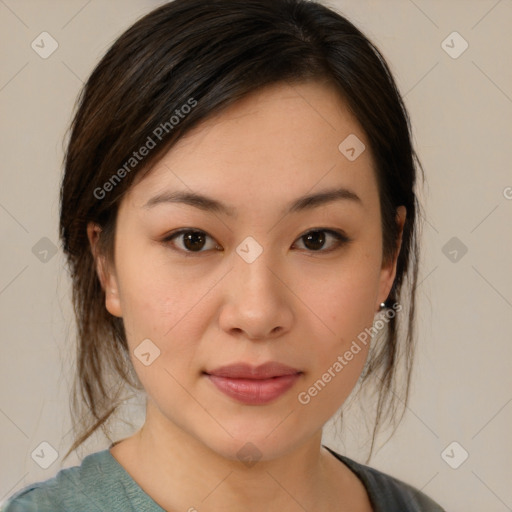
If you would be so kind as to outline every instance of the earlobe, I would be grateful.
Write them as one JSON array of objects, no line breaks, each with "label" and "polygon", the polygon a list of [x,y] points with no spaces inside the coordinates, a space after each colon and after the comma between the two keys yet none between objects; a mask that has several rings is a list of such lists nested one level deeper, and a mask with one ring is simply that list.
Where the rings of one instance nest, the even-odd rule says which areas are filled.
[{"label": "earlobe", "polygon": [[404,205],[397,207],[396,220],[399,230],[399,235],[395,254],[391,261],[384,265],[381,270],[381,276],[379,289],[379,293],[377,298],[376,311],[380,311],[380,304],[386,301],[393,285],[396,274],[396,268],[399,254],[401,249],[403,230],[405,224],[406,214],[406,209]]},{"label": "earlobe", "polygon": [[120,302],[117,284],[117,281],[113,286],[109,286],[105,291],[105,305],[110,314],[117,317],[122,317],[121,303]]},{"label": "earlobe", "polygon": [[108,312],[114,316],[122,317],[122,315],[117,278],[115,274],[115,270],[109,267],[105,256],[100,253],[98,243],[101,232],[101,227],[92,222],[87,225],[87,233],[96,267],[96,272],[102,288],[105,293],[105,306]]}]

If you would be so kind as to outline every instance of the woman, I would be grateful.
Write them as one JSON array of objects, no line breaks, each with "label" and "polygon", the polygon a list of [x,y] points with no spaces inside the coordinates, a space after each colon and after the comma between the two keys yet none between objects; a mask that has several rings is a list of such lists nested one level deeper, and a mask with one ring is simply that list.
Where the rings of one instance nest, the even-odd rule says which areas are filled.
[{"label": "woman", "polygon": [[[92,73],[83,90],[68,144],[61,193],[61,237],[71,270],[78,327],[78,382],[83,404],[74,401],[78,434],[69,454],[114,416],[126,383],[147,395],[145,424],[136,433],[86,457],[80,466],[61,470],[55,478],[28,486],[14,495],[5,510],[274,511],[443,511],[433,500],[407,484],[322,446],[322,428],[359,384],[379,390],[373,440],[386,415],[396,417],[397,389],[408,391],[412,360],[417,253],[418,205],[415,193],[416,169],[407,113],[384,59],[362,33],[343,17],[318,3],[299,0],[177,0],[152,11],[121,35]],[[406,337],[398,337],[398,326],[406,323]],[[402,285],[407,275],[411,287],[407,297]],[[403,365],[405,384],[396,378]]]}]

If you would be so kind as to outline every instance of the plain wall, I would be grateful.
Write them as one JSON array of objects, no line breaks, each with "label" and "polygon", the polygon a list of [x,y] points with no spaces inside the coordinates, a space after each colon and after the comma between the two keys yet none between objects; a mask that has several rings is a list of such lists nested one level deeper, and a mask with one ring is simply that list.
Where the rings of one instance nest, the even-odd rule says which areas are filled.
[{"label": "plain wall", "polygon": [[[411,116],[416,147],[426,173],[426,186],[418,189],[426,219],[421,238],[422,256],[418,295],[418,346],[411,400],[402,424],[387,445],[383,436],[370,465],[416,486],[449,510],[499,512],[512,509],[512,426],[512,337],[509,330],[512,313],[512,143],[512,0],[431,0],[339,1],[329,3],[356,24],[382,51],[392,69]],[[75,453],[61,466],[62,457],[71,444],[68,398],[74,360],[74,328],[68,278],[58,240],[58,192],[62,171],[63,141],[80,87],[114,39],[138,18],[163,2],[144,0],[85,1],[7,0],[0,2],[1,67],[0,72],[0,144],[1,149],[0,194],[0,334],[1,338],[0,407],[0,502],[29,483],[50,478],[62,468],[81,462]],[[341,439],[334,436],[330,424],[325,431],[325,442],[338,451],[363,462],[367,452],[366,432],[353,423]],[[43,440],[53,445],[60,457],[47,469],[40,468],[30,456]],[[58,49],[45,60],[30,45],[45,30],[58,42]],[[456,30],[470,46],[455,59],[442,48],[448,44],[453,55],[464,41],[449,35]],[[89,453],[109,446],[100,435],[86,446]],[[463,448],[470,455],[456,470],[447,463],[460,461]],[[128,436],[131,430],[121,425],[114,438]],[[140,409],[135,408],[135,427],[143,420]]]}]

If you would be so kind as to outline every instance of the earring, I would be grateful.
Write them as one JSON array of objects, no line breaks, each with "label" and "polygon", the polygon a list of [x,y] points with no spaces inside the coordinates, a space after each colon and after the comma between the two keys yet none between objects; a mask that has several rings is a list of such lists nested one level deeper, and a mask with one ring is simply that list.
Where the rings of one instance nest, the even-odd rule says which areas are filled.
[{"label": "earring", "polygon": [[380,307],[379,311],[380,311],[386,308],[387,307],[385,302],[381,302],[383,303],[380,303]]}]

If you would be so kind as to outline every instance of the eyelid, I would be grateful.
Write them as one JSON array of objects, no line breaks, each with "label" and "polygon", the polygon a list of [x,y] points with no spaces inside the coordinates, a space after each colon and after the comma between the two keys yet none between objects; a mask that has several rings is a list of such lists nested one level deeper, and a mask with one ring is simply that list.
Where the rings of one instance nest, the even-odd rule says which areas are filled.
[{"label": "eyelid", "polygon": [[337,250],[351,242],[352,242],[352,239],[346,235],[346,234],[343,230],[327,228],[320,227],[316,228],[311,228],[302,233],[296,240],[300,240],[309,233],[322,232],[329,234],[335,238],[337,243],[332,248],[325,250],[321,250],[315,251],[307,250],[305,251],[311,255],[321,254],[328,254]]},{"label": "eyelid", "polygon": [[[162,241],[165,245],[171,245],[172,240],[186,233],[199,233],[206,236],[213,240],[216,240],[205,231],[198,228],[180,228],[165,235]],[[179,248],[171,247],[171,249],[185,256],[198,256],[203,253],[207,253],[210,251],[204,251],[204,250],[193,252],[195,251],[186,251]]]},{"label": "eyelid", "polygon": [[[308,229],[298,236],[293,243],[293,245],[309,233],[322,232],[329,234],[335,238],[337,242],[332,249],[314,251],[305,249],[305,251],[312,255],[319,254],[319,255],[331,253],[350,243],[353,239],[348,236],[343,230],[323,227],[316,227]],[[175,237],[176,238],[186,233],[199,233],[208,237],[216,242],[214,238],[205,231],[198,228],[180,228],[165,235],[161,242],[169,246]],[[198,256],[204,253],[208,253],[208,250],[192,251],[186,251],[179,248],[171,247],[171,249],[185,256]]]}]

